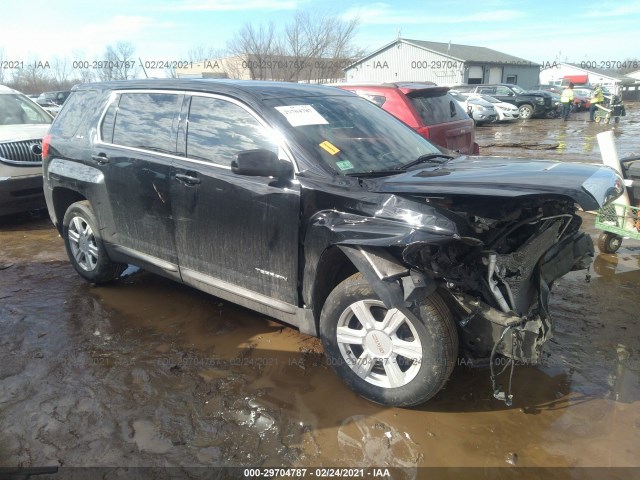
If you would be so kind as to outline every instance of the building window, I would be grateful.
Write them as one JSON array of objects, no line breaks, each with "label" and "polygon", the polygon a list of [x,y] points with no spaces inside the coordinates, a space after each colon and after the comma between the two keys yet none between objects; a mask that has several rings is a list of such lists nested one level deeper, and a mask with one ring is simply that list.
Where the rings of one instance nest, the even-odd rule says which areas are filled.
[{"label": "building window", "polygon": [[506,82],[504,83],[511,84],[517,84],[517,75],[507,75],[506,78]]}]

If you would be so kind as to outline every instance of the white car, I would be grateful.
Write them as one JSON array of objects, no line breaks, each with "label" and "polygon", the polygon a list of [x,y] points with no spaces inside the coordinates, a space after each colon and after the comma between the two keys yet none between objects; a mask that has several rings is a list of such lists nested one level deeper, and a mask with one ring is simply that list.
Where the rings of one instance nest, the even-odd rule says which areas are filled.
[{"label": "white car", "polygon": [[493,122],[498,119],[498,114],[493,104],[482,99],[477,96],[467,96],[457,91],[451,90],[449,92],[453,98],[457,101],[459,105],[467,110],[474,121],[475,125],[480,125]]},{"label": "white car", "polygon": [[0,215],[4,215],[43,208],[45,204],[43,189],[41,145],[42,139],[47,132],[52,121],[52,116],[45,111],[36,103],[23,94],[7,87],[0,85]]},{"label": "white car", "polygon": [[520,113],[518,107],[512,104],[505,102],[503,102],[496,98],[488,95],[478,94],[471,94],[468,98],[479,98],[493,104],[494,107],[498,116],[497,121],[511,121],[516,120],[520,118]]}]

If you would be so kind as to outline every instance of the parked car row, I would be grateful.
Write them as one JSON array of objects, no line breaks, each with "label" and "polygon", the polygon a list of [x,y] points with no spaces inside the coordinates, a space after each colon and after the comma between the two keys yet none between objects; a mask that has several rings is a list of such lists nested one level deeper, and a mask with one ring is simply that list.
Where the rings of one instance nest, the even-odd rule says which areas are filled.
[{"label": "parked car row", "polygon": [[541,91],[531,91],[525,90],[516,85],[506,84],[480,84],[476,85],[462,85],[451,88],[461,93],[472,94],[481,94],[488,95],[495,98],[500,101],[514,105],[519,109],[520,118],[525,119],[536,117],[546,117],[554,108],[551,95],[549,93]]}]

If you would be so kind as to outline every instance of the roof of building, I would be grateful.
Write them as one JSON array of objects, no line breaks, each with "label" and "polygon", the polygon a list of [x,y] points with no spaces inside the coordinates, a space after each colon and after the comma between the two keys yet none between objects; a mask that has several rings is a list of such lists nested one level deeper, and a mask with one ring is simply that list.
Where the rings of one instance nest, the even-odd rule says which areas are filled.
[{"label": "roof of building", "polygon": [[376,55],[380,52],[398,43],[403,43],[415,46],[415,47],[443,55],[462,62],[504,64],[510,64],[539,67],[539,64],[522,58],[500,52],[489,48],[449,43],[434,42],[399,38],[392,42],[378,49],[349,66],[348,68],[363,62]]}]

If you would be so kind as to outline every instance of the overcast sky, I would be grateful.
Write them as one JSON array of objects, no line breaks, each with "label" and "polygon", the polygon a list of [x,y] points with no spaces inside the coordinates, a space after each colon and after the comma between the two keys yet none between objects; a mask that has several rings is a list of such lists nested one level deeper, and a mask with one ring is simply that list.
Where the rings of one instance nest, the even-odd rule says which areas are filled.
[{"label": "overcast sky", "polygon": [[90,1],[68,0],[3,0],[1,10],[0,49],[4,49],[4,60],[51,60],[54,56],[91,60],[104,51],[106,45],[129,40],[136,48],[136,56],[146,60],[185,60],[188,50],[200,44],[222,49],[245,22],[285,24],[297,9],[329,11],[343,18],[359,17],[361,22],[355,42],[370,52],[392,41],[400,34],[404,38],[488,47],[538,63],[560,59],[577,62],[589,60],[596,62],[640,57],[640,0],[600,1],[558,1],[538,0],[534,2],[495,0],[476,1],[462,0],[375,2],[352,0],[311,1],[303,0],[106,0]]}]

